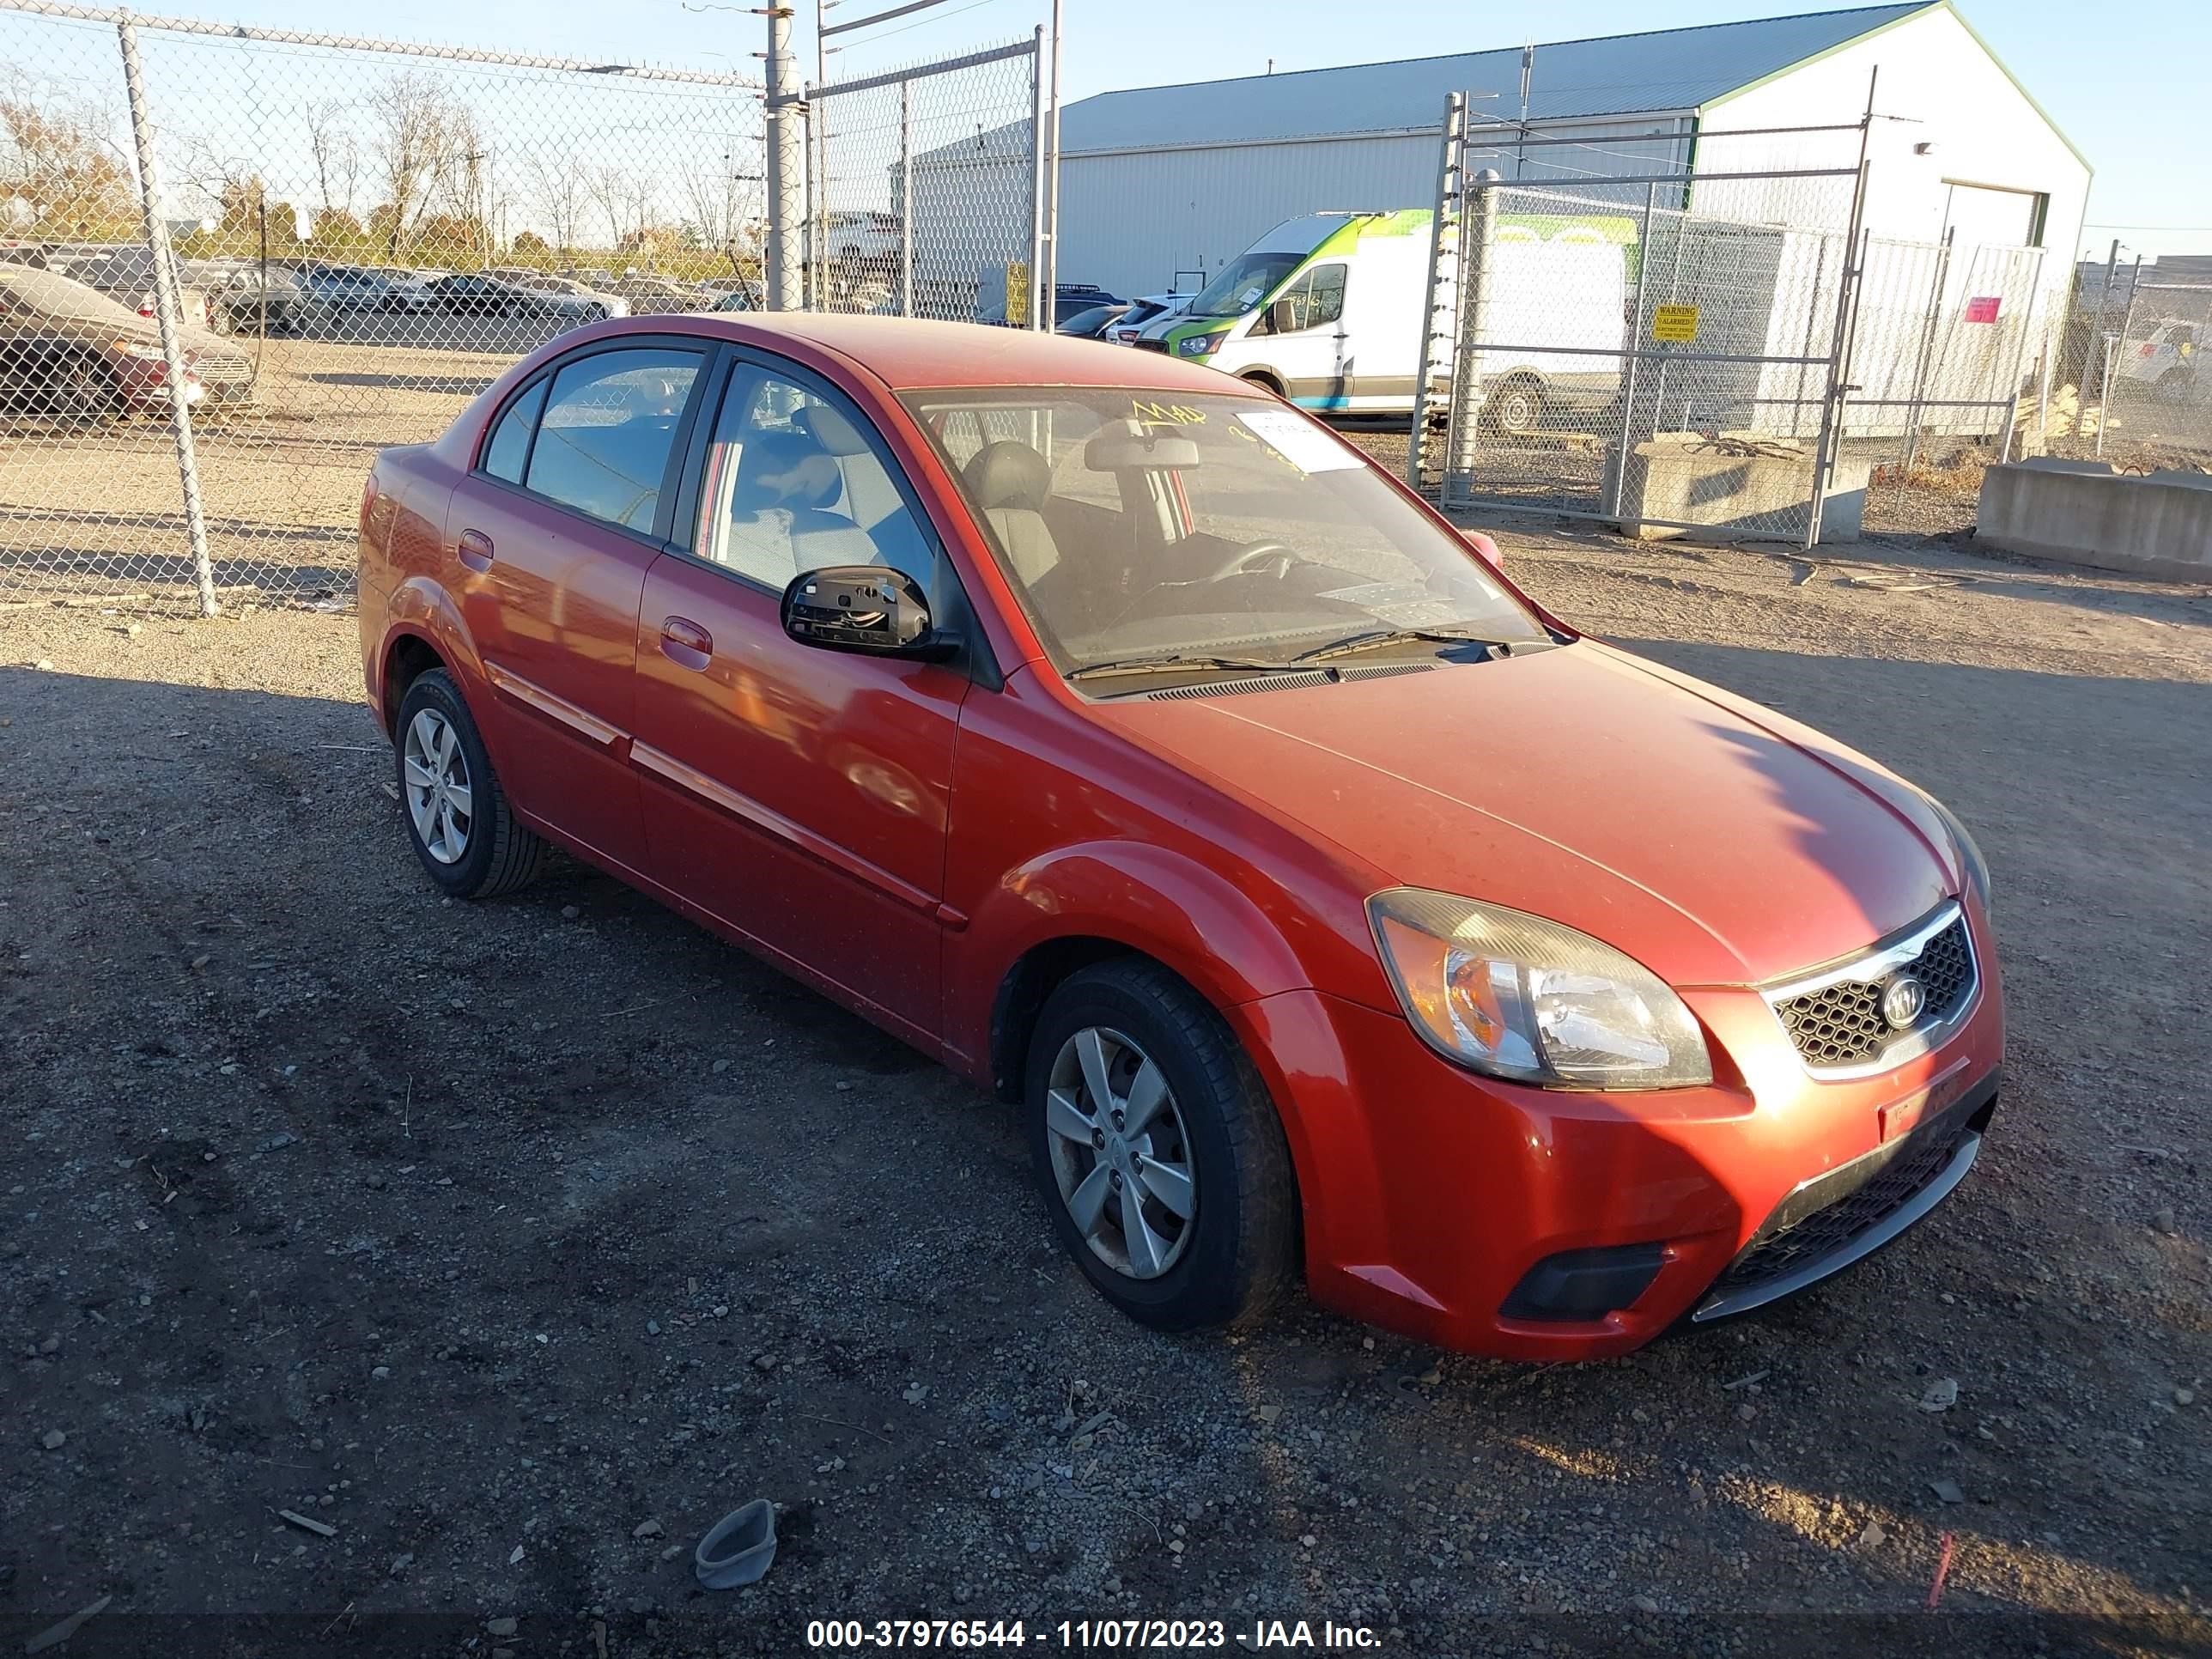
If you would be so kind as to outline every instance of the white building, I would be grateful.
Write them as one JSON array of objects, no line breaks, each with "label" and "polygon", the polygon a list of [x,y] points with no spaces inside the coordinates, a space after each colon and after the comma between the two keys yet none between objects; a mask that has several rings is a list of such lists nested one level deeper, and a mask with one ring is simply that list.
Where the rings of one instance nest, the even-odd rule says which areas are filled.
[{"label": "white building", "polygon": [[[1645,173],[1664,151],[1691,170],[1835,166],[1856,161],[1856,132],[1697,143],[1702,133],[1856,124],[1867,106],[1869,76],[1879,70],[1865,224],[1877,236],[1934,242],[1952,229],[1962,246],[2032,245],[2053,250],[2040,275],[2046,315],[2071,276],[2091,168],[1947,0],[1936,0],[1463,54],[1100,94],[1062,112],[1059,277],[1133,294],[1195,286],[1279,221],[1316,210],[1421,207],[1435,198],[1441,111],[1448,93],[1471,93],[1475,118],[1505,123],[1493,164],[1510,179]],[[1528,138],[1577,138],[1580,145],[1516,144],[1523,120]]]}]

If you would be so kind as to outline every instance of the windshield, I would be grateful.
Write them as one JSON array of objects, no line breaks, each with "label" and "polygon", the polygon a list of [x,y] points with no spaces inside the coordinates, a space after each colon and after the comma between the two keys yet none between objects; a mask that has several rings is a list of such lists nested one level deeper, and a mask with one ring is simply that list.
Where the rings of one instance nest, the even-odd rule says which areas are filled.
[{"label": "windshield", "polygon": [[[1548,641],[1547,631],[1460,538],[1409,501],[1358,452],[1306,416],[1271,398],[1109,389],[1007,387],[908,392],[903,400],[940,449],[1055,664],[1064,672],[1158,655],[1206,655],[1273,663],[1362,635],[1420,629],[1518,645]],[[1402,649],[1433,655],[1451,643],[1407,640]]]},{"label": "windshield", "polygon": [[1186,313],[1192,317],[1235,317],[1251,311],[1308,257],[1298,252],[1247,252],[1227,266],[1191,301]]}]

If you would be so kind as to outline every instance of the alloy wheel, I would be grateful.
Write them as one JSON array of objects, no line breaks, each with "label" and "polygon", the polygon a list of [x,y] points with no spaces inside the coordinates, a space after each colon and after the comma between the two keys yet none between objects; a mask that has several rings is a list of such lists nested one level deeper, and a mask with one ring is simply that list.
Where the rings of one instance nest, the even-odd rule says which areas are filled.
[{"label": "alloy wheel", "polygon": [[1174,1267],[1195,1234],[1196,1190],[1190,1144],[1181,1111],[1164,1072],[1136,1042],[1121,1032],[1094,1025],[1075,1032],[1062,1046],[1052,1066],[1045,1109],[1048,1149],[1060,1199],[1091,1250],[1114,1271],[1136,1279],[1157,1279]]},{"label": "alloy wheel", "polygon": [[466,854],[474,822],[472,792],[466,757],[453,724],[434,708],[421,708],[408,726],[403,746],[402,765],[408,809],[418,837],[430,857],[442,865],[457,864]]}]

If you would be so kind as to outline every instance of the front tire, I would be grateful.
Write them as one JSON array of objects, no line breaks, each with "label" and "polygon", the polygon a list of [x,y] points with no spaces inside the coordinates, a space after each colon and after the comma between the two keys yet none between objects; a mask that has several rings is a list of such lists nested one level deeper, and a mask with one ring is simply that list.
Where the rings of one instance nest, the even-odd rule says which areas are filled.
[{"label": "front tire", "polygon": [[1484,405],[1483,417],[1486,424],[1500,434],[1516,438],[1534,435],[1541,426],[1545,412],[1545,397],[1540,385],[1533,380],[1523,377],[1509,380],[1494,392]]},{"label": "front tire", "polygon": [[1252,1321],[1266,1313],[1295,1278],[1298,1249],[1298,1195],[1283,1129],[1256,1071],[1219,1015],[1174,975],[1152,963],[1119,959],[1080,970],[1055,990],[1041,1012],[1030,1044],[1025,1093],[1034,1172],[1062,1243],[1095,1288],[1123,1312],[1155,1329],[1185,1330]]},{"label": "front tire", "polygon": [[514,817],[467,705],[447,672],[434,668],[414,679],[401,702],[394,744],[396,769],[410,836],[419,860],[435,884],[456,898],[485,898],[517,890],[535,877],[543,863],[547,843]]}]

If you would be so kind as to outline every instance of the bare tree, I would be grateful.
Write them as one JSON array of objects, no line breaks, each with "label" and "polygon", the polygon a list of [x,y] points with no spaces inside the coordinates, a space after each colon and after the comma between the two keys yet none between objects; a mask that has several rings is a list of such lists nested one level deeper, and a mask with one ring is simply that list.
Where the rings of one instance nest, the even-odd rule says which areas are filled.
[{"label": "bare tree", "polygon": [[550,162],[535,153],[528,157],[530,198],[545,222],[556,249],[574,251],[580,242],[580,222],[586,206],[586,193],[581,174],[567,157]]},{"label": "bare tree", "polygon": [[349,220],[355,216],[362,157],[358,140],[345,121],[351,107],[339,100],[307,103],[303,111],[317,176],[319,212],[325,216],[340,212]]},{"label": "bare tree", "polygon": [[381,176],[384,200],[375,216],[392,259],[402,259],[434,204],[465,210],[456,216],[474,219],[477,205],[459,200],[466,187],[463,177],[475,164],[467,158],[478,149],[474,117],[438,76],[416,70],[393,72],[368,96],[368,107],[378,125],[372,152]]},{"label": "bare tree", "polygon": [[622,249],[631,222],[629,212],[637,189],[624,168],[602,164],[585,175],[585,188],[593,205],[597,206],[608,222],[611,247]]}]

